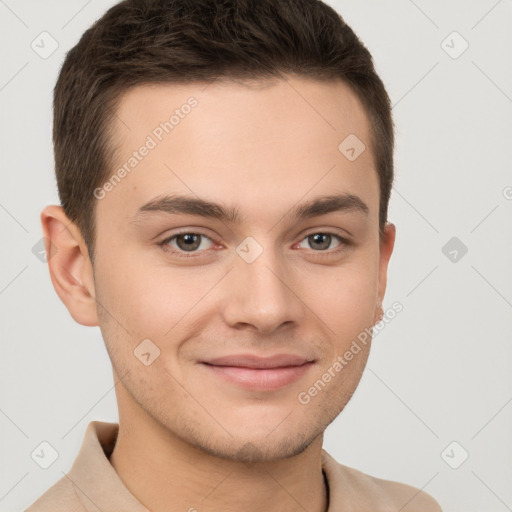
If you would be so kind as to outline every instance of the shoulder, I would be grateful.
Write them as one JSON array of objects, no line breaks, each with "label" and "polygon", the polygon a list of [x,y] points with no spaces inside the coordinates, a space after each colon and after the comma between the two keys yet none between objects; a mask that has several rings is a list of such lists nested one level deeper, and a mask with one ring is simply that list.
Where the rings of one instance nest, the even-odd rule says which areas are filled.
[{"label": "shoulder", "polygon": [[377,478],[350,467],[341,464],[324,451],[323,455],[324,467],[326,466],[330,474],[329,479],[330,490],[335,502],[337,496],[344,497],[350,496],[351,505],[354,510],[368,510],[383,512],[400,510],[402,512],[442,512],[441,507],[434,498],[427,493],[410,485],[394,481]]},{"label": "shoulder", "polygon": [[403,512],[443,512],[437,501],[430,495],[424,491],[403,483],[382,479],[360,473],[366,478],[370,480],[374,488],[377,489],[379,494],[385,495],[392,504],[393,510],[400,510]]},{"label": "shoulder", "polygon": [[72,482],[65,476],[64,476],[51,487],[24,511],[27,512],[83,512],[84,508],[79,499]]}]

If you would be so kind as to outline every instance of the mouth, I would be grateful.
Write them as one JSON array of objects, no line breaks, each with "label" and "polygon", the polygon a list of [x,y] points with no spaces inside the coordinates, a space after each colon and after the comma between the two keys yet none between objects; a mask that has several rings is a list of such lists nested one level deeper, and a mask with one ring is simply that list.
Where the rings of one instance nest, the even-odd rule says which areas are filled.
[{"label": "mouth", "polygon": [[304,357],[290,354],[280,354],[269,357],[263,357],[250,354],[238,354],[202,361],[201,365],[214,376],[224,381],[242,388],[257,391],[273,391],[291,384],[299,379],[314,365],[315,361]]}]

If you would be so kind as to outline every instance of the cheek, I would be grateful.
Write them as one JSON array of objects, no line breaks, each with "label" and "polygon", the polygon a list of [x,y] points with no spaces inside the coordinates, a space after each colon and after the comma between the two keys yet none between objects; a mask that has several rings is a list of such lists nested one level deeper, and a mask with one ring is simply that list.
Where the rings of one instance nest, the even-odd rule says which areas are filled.
[{"label": "cheek", "polygon": [[[191,331],[212,313],[211,297],[206,297],[210,289],[217,284],[226,269],[214,266],[178,268],[135,257],[131,253],[111,253],[99,263],[97,278],[97,291],[101,297],[100,302],[110,314],[112,318],[105,317],[105,321],[114,323],[112,328],[130,332],[134,343],[147,338],[167,344],[188,325]],[[360,250],[352,253],[337,266],[311,266],[296,268],[290,274],[290,286],[301,300],[312,313],[310,318],[321,321],[343,339],[357,334],[373,321],[377,283],[377,258],[373,251]]]},{"label": "cheek", "polygon": [[205,272],[189,269],[178,269],[155,263],[145,265],[138,261],[122,260],[117,257],[117,265],[103,265],[103,269],[115,269],[109,272],[104,270],[97,274],[97,290],[100,302],[111,315],[103,315],[105,321],[111,329],[118,330],[127,338],[127,331],[135,344],[146,338],[151,339],[160,346],[168,345],[187,326],[197,313],[197,307],[210,289],[219,279],[218,271]]},{"label": "cheek", "polygon": [[306,285],[303,294],[309,307],[317,314],[334,333],[345,336],[354,333],[372,324],[378,287],[378,274],[376,270],[377,266],[372,258],[360,258],[358,262],[324,270],[322,275],[306,276],[305,281]]}]

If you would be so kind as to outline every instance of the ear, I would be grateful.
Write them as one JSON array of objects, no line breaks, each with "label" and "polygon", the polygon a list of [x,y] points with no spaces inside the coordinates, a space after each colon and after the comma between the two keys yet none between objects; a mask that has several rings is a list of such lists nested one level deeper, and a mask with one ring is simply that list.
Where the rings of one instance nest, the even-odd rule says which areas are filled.
[{"label": "ear", "polygon": [[51,280],[58,295],[76,322],[86,326],[99,326],[95,297],[94,280],[92,264],[90,260],[85,242],[78,228],[66,215],[61,206],[51,205],[44,208],[41,214],[41,220],[45,241],[45,245]]},{"label": "ear", "polygon": [[394,246],[396,234],[396,228],[394,224],[390,223],[386,223],[384,230],[384,235],[380,241],[379,277],[378,292],[378,306],[375,315],[374,323],[378,323],[382,318],[383,314],[382,303],[385,294],[387,283],[387,277],[388,265]]}]

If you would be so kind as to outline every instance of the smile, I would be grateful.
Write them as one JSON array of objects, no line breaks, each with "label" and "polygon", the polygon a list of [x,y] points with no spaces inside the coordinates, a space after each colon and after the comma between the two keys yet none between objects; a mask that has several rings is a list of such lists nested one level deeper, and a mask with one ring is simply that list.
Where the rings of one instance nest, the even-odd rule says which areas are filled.
[{"label": "smile", "polygon": [[273,391],[297,381],[313,366],[314,362],[301,356],[282,354],[271,357],[263,357],[247,354],[245,355],[234,355],[203,361],[202,366],[214,376],[242,388],[258,391]]}]

